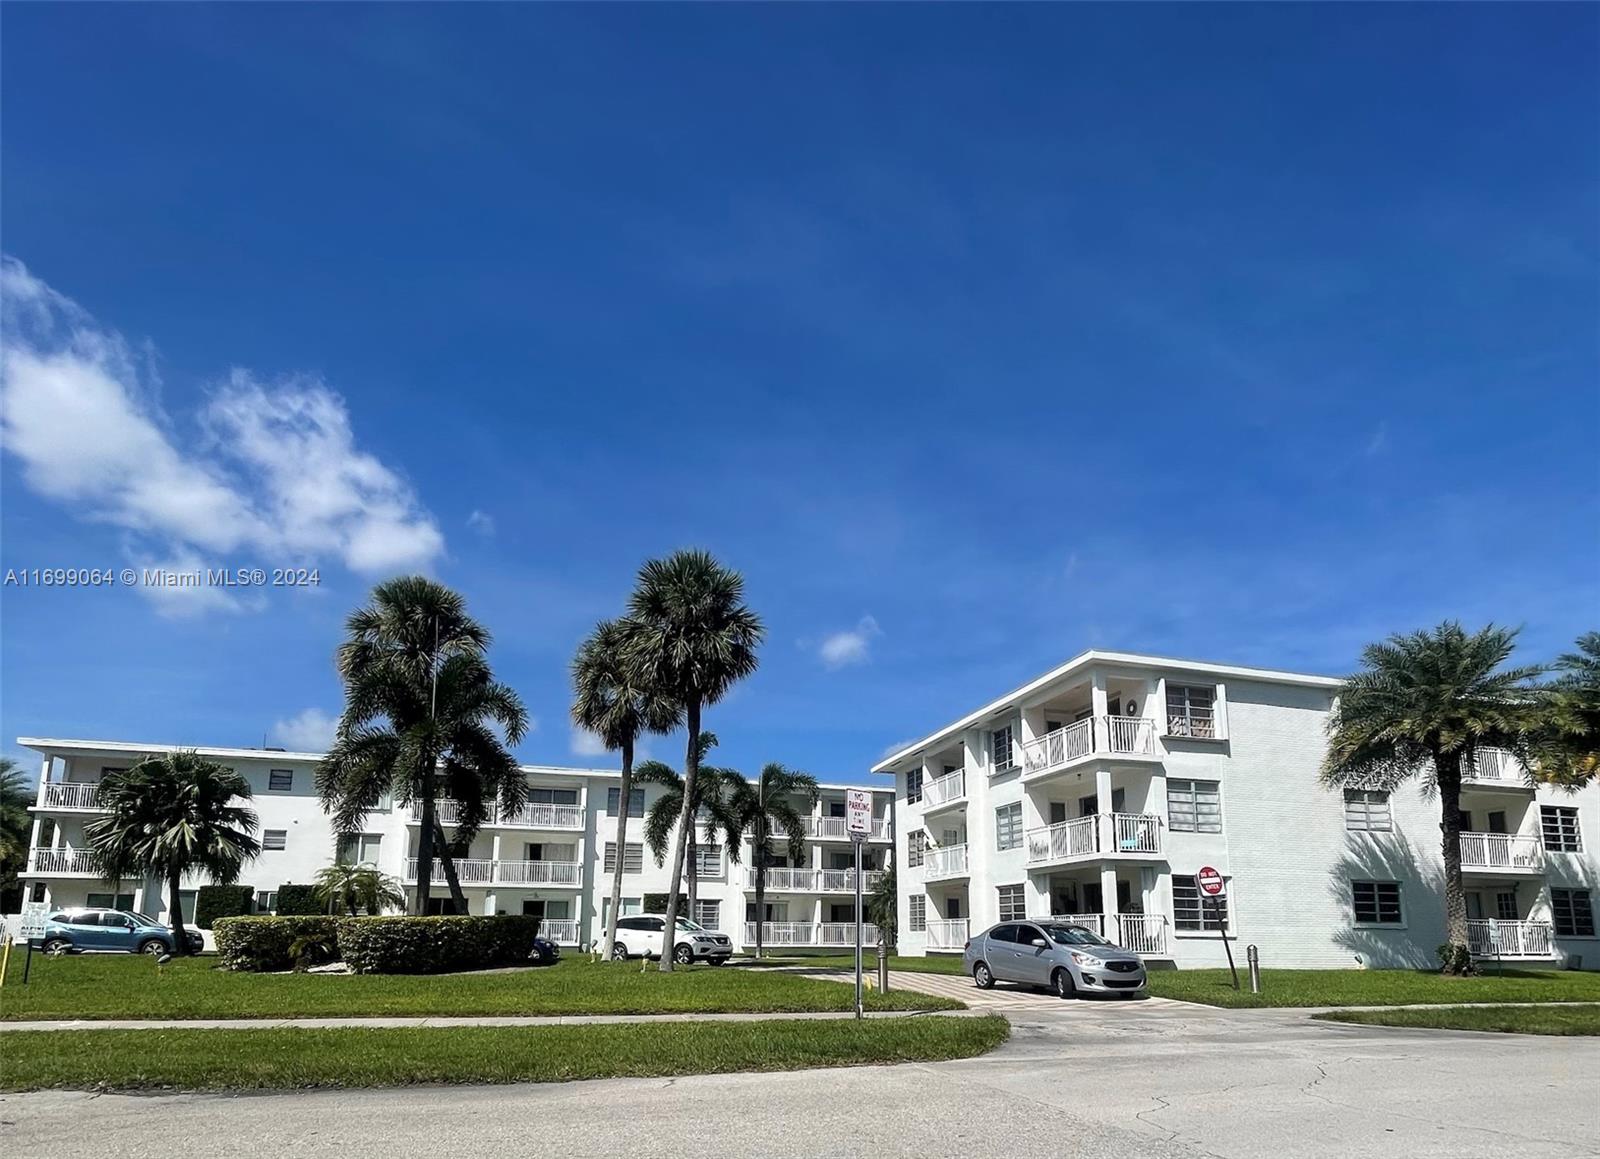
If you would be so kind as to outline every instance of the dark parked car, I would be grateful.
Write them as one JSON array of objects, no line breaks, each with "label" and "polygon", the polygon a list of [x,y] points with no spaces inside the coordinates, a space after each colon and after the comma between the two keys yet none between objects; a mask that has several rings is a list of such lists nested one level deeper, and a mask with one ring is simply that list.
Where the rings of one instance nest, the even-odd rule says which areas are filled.
[{"label": "dark parked car", "polygon": [[529,957],[532,962],[539,965],[553,964],[560,959],[560,947],[556,942],[541,936],[536,936]]},{"label": "dark parked car", "polygon": [[964,967],[980,989],[989,989],[999,980],[1052,988],[1059,997],[1072,998],[1081,993],[1120,994],[1133,997],[1145,992],[1147,971],[1137,954],[1113,944],[1085,925],[1046,921],[999,923],[967,941],[964,954]]},{"label": "dark parked car", "polygon": [[[90,951],[116,951],[154,954],[171,953],[176,949],[175,935],[170,928],[142,915],[120,910],[92,908],[72,908],[53,912],[48,915],[42,945],[47,953]],[[186,928],[187,942],[192,953],[203,949],[203,937],[198,931]]]}]

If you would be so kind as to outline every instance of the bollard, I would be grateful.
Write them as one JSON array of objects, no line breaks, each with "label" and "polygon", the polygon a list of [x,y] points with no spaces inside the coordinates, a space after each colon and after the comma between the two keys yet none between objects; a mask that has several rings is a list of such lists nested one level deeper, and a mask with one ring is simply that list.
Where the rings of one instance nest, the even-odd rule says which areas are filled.
[{"label": "bollard", "polygon": [[889,971],[887,945],[881,940],[877,947],[877,966],[878,988],[881,993],[887,993],[889,989]]},{"label": "bollard", "polygon": [[1260,993],[1260,971],[1258,946],[1252,944],[1247,947],[1247,958],[1251,993]]}]

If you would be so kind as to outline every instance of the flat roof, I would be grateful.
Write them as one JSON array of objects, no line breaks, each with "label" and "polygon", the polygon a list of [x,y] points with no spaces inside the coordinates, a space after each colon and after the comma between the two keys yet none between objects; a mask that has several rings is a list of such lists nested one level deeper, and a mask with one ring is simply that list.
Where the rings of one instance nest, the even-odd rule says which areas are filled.
[{"label": "flat roof", "polygon": [[908,756],[930,745],[937,744],[1007,708],[1041,688],[1078,670],[1101,664],[1161,670],[1332,689],[1344,683],[1341,678],[1134,653],[1091,650],[1083,652],[1062,664],[929,735],[901,747],[872,766],[872,773],[893,773],[892,767]]}]

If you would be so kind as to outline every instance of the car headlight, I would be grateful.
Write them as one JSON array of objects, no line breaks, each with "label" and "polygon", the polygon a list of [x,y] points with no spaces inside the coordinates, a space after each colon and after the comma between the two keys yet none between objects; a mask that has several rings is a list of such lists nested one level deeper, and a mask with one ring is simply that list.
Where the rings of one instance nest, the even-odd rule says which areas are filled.
[{"label": "car headlight", "polygon": [[1073,962],[1081,967],[1097,969],[1102,967],[1105,964],[1099,959],[1084,953],[1073,951],[1070,955]]}]

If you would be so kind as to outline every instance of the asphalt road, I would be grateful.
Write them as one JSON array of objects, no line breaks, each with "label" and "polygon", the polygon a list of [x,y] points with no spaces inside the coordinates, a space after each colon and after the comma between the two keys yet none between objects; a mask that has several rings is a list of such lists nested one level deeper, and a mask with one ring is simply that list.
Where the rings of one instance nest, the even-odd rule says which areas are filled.
[{"label": "asphalt road", "polygon": [[1308,1022],[1299,1012],[1217,1012],[1173,1003],[1040,1003],[1007,1012],[1016,1027],[1012,1043],[985,1058],[947,1063],[775,1074],[604,1081],[557,1085],[261,1095],[128,1097],[54,1093],[0,1096],[0,1153],[39,1159],[86,1156],[145,1157],[327,1155],[347,1159],[388,1159],[411,1154],[467,1156],[557,1154],[566,1159],[637,1154],[669,1156],[1114,1156],[1119,1158],[1212,1156],[1536,1157],[1600,1156],[1600,1041],[1399,1030]]}]

